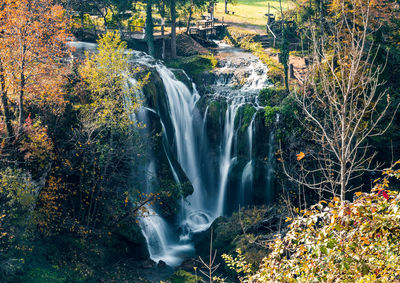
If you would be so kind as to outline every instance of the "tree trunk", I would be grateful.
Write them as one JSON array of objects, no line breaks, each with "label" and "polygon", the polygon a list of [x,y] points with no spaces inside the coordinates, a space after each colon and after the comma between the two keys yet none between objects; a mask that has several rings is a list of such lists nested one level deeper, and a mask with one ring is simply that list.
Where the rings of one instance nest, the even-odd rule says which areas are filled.
[{"label": "tree trunk", "polygon": [[285,87],[288,92],[290,91],[289,88],[289,70],[288,63],[287,63],[285,64],[284,65],[285,78],[284,76],[285,83]]},{"label": "tree trunk", "polygon": [[225,14],[229,14],[228,7],[228,0],[225,0]]},{"label": "tree trunk", "polygon": [[19,103],[19,117],[18,122],[19,120],[18,130],[16,138],[17,141],[18,139],[22,133],[24,122],[24,115],[25,117],[23,101],[24,100],[25,84],[25,76],[24,71],[22,71],[20,77],[20,84]]},{"label": "tree trunk", "polygon": [[145,34],[148,47],[148,54],[154,57],[155,56],[154,37],[154,29],[152,15],[152,0],[148,0],[146,6],[146,25]]},{"label": "tree trunk", "polygon": [[1,95],[1,99],[3,111],[3,115],[5,120],[7,138],[9,139],[13,136],[13,131],[11,123],[11,116],[8,103],[8,100],[5,81],[4,70],[1,59],[0,62],[0,84],[1,90],[0,88]]},{"label": "tree trunk", "polygon": [[171,0],[170,4],[171,20],[171,56],[173,59],[177,57],[176,48],[176,9],[175,4],[176,6],[175,0]]},{"label": "tree trunk", "polygon": [[340,196],[341,201],[345,201],[346,197],[346,189],[345,176],[346,166],[345,161],[342,161],[341,166],[340,186],[341,187]]},{"label": "tree trunk", "polygon": [[188,34],[189,36],[190,30],[190,26],[192,18],[193,10],[193,1],[192,1],[190,6],[188,18],[187,25],[186,34]]},{"label": "tree trunk", "polygon": [[345,201],[346,191],[346,187],[347,183],[346,178],[346,169],[347,171],[346,164],[347,159],[346,156],[346,148],[347,144],[346,139],[346,118],[348,114],[347,113],[347,94],[343,94],[343,102],[341,108],[340,118],[341,122],[340,137],[340,171],[340,195],[341,201]]}]

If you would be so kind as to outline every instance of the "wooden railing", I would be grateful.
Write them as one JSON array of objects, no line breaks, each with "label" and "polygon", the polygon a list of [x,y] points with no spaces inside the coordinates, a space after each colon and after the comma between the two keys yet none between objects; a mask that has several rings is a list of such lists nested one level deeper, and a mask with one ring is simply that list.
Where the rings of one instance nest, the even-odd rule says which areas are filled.
[{"label": "wooden railing", "polygon": [[[96,27],[96,32],[102,34],[106,33],[108,31],[114,30],[120,32],[122,37],[125,38],[145,39],[146,30],[146,26],[132,25],[128,27],[130,28],[117,29],[113,29],[101,27]],[[168,24],[156,24],[154,25],[153,26],[153,34],[158,35],[164,36],[169,34],[169,32],[167,32],[167,27],[171,26]]]}]

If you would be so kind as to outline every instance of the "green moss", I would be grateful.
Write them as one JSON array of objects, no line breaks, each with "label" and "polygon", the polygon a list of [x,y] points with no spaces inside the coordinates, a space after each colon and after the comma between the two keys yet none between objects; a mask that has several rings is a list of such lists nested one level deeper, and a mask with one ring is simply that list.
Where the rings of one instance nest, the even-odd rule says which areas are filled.
[{"label": "green moss", "polygon": [[190,273],[183,270],[179,270],[175,272],[170,279],[170,282],[173,283],[193,283],[202,282],[201,278],[198,276],[193,275]]},{"label": "green moss", "polygon": [[244,131],[248,128],[254,115],[257,111],[252,105],[246,104],[243,109],[242,123],[241,130]]},{"label": "green moss", "polygon": [[260,91],[258,98],[259,103],[264,106],[276,106],[280,105],[283,100],[287,95],[287,90],[283,87],[270,87],[264,89]]},{"label": "green moss", "polygon": [[266,126],[270,127],[271,126],[275,123],[276,119],[276,114],[280,111],[280,107],[274,106],[275,107],[267,106],[264,108],[265,122]]},{"label": "green moss", "polygon": [[171,68],[182,69],[187,73],[189,77],[195,80],[201,74],[205,72],[209,72],[213,70],[216,66],[218,62],[213,55],[196,55],[188,57],[181,57],[177,59],[168,61],[166,63],[167,66]]}]

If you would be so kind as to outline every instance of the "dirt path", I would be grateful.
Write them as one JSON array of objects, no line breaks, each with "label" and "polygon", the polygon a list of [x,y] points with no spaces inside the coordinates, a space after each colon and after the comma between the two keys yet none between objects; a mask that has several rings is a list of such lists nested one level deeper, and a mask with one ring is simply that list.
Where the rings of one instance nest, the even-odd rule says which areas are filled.
[{"label": "dirt path", "polygon": [[266,30],[261,28],[259,25],[246,24],[242,23],[232,22],[224,22],[224,23],[234,27],[237,27],[245,30],[251,33],[256,33],[262,35],[266,35]]},{"label": "dirt path", "polygon": [[[294,73],[296,81],[301,85],[304,83],[305,78],[307,74],[307,66],[303,57],[293,55],[289,55],[289,64],[293,64]],[[274,49],[269,48],[265,49],[265,51],[269,56],[278,62],[279,62],[279,53]]]}]

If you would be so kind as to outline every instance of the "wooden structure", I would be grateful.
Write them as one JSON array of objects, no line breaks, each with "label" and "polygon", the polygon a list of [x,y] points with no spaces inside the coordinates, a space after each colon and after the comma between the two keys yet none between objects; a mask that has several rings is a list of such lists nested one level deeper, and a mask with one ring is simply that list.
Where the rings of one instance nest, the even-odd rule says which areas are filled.
[{"label": "wooden structure", "polygon": [[[216,22],[216,19],[205,18],[202,20],[197,21],[195,26],[189,28],[189,34],[198,36],[203,39],[207,39],[211,36],[215,36],[221,33],[227,26],[225,23]],[[121,35],[122,40],[129,41],[133,41],[131,40],[142,42],[147,44],[146,31],[146,26],[130,26],[129,29],[118,29]],[[165,58],[166,46],[166,41],[171,38],[171,25],[168,25],[163,22],[161,24],[157,24],[153,25],[153,33],[154,41],[162,41],[162,58]],[[107,29],[103,27],[96,27],[94,30],[96,36],[103,34],[113,29]]]},{"label": "wooden structure", "polygon": [[[146,41],[146,27],[144,26],[130,26],[130,29],[120,29],[118,30],[120,33],[123,40],[133,40]],[[162,25],[153,25],[154,29],[153,33],[154,37],[154,40],[166,39],[170,37],[171,33],[171,32],[166,30],[166,25],[164,24],[160,24]],[[97,29],[96,31],[101,34],[105,34],[106,32],[110,30],[111,29]]]},{"label": "wooden structure", "polygon": [[[142,42],[147,44],[146,31],[146,26],[130,26],[130,29],[118,29],[121,35],[122,40],[129,41],[133,41],[131,40]],[[171,30],[166,28],[169,27],[165,24],[161,24],[157,25],[153,25],[153,33],[154,41],[162,41],[162,58],[165,59],[166,40],[170,39],[171,35]],[[96,34],[104,34],[111,29],[97,28],[96,30]]]},{"label": "wooden structure", "polygon": [[204,39],[208,39],[211,36],[215,36],[222,31],[228,26],[222,22],[222,23],[215,22],[214,20],[209,20],[205,19],[196,22],[196,26],[190,28],[189,30],[189,34],[198,36]]}]

